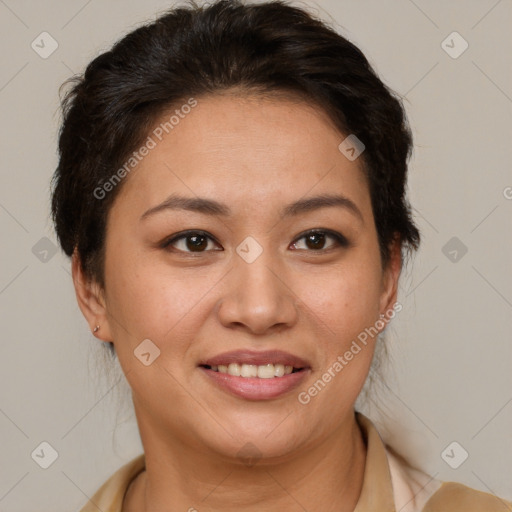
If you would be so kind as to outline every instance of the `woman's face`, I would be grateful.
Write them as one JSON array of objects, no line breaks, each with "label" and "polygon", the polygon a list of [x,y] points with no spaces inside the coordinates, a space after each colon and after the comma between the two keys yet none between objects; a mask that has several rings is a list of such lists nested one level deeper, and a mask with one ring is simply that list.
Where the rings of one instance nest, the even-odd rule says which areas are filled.
[{"label": "woman's face", "polygon": [[[131,388],[142,440],[160,447],[178,444],[227,457],[246,454],[247,447],[267,458],[285,458],[325,440],[353,417],[353,405],[367,375],[376,339],[369,336],[365,346],[357,337],[379,320],[395,301],[399,262],[398,250],[388,270],[382,268],[368,187],[357,159],[351,162],[338,148],[345,136],[339,133],[320,110],[301,102],[227,96],[198,97],[196,105],[162,139],[150,134],[156,144],[128,176],[109,214],[106,242],[104,304],[106,317],[98,319],[103,340],[113,340],[121,365]],[[340,196],[326,204],[312,198]],[[289,365],[301,370],[281,376]],[[190,230],[189,238],[172,239]],[[234,375],[221,373],[227,365]]]}]

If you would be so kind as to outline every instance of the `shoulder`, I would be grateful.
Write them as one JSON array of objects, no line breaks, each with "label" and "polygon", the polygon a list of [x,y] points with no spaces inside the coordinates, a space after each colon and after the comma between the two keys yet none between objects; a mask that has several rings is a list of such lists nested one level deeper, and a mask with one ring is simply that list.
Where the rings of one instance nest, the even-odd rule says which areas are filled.
[{"label": "shoulder", "polygon": [[387,446],[387,455],[392,479],[396,510],[402,512],[512,512],[512,502],[503,499],[494,495],[474,489],[462,484],[454,482],[437,480],[425,473],[409,465],[406,460]]},{"label": "shoulder", "polygon": [[473,489],[462,484],[451,482],[443,482],[439,488],[430,498],[421,512],[512,512],[512,502],[507,501],[493,495]]},{"label": "shoulder", "polygon": [[143,453],[130,461],[121,467],[104,482],[79,512],[98,512],[98,510],[102,510],[110,512],[121,512],[123,507],[123,501],[126,493],[130,485],[135,479],[145,468],[145,454]]}]

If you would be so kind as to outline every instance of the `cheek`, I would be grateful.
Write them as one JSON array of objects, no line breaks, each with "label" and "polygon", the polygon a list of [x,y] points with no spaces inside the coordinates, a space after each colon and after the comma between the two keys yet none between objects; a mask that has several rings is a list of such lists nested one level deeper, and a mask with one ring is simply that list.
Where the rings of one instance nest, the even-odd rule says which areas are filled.
[{"label": "cheek", "polygon": [[109,313],[124,328],[118,328],[117,333],[121,339],[126,338],[128,332],[134,342],[149,338],[162,347],[171,342],[175,348],[179,345],[179,340],[184,338],[185,332],[191,328],[191,319],[195,323],[201,323],[205,314],[202,298],[211,290],[222,276],[218,271],[202,271],[190,268],[177,268],[159,263],[152,262],[150,258],[134,256],[130,258],[123,258],[120,250],[110,258],[116,263],[107,268],[109,278],[107,284],[108,295],[113,299],[109,303]]},{"label": "cheek", "polygon": [[314,368],[316,377],[309,387],[300,390],[299,401],[313,415],[323,416],[326,409],[332,412],[332,423],[352,406],[360,392],[368,375],[378,334],[374,327],[378,317],[380,273],[369,266],[354,264],[343,268],[319,281],[310,279],[317,284],[305,295],[304,301],[312,312],[320,331],[313,342],[318,348],[318,367]]},{"label": "cheek", "polygon": [[381,274],[370,264],[364,265],[348,263],[320,276],[310,276],[304,284],[301,295],[304,303],[311,310],[324,326],[327,332],[336,339],[337,344],[346,342],[347,338],[353,337],[377,320],[379,312],[380,284]]}]

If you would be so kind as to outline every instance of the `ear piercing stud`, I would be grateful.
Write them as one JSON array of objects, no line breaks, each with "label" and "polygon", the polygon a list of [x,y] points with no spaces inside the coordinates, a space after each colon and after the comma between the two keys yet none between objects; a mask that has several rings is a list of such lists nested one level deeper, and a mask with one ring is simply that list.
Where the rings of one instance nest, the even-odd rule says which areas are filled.
[{"label": "ear piercing stud", "polygon": [[100,328],[100,326],[98,325],[94,327],[93,332],[94,333],[96,333]]}]

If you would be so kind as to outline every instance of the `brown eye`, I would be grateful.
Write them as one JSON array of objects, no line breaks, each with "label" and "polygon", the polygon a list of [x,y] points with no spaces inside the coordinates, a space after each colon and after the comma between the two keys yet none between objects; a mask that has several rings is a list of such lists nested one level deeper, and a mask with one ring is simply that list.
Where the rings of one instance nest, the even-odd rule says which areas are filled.
[{"label": "brown eye", "polygon": [[[211,249],[208,249],[210,241],[213,245],[217,245],[213,238],[204,233],[196,231],[190,231],[174,237],[168,240],[162,244],[162,248],[167,248],[172,247],[172,248],[182,252],[194,252],[196,253],[207,252]],[[214,250],[223,250],[221,249],[212,249]]]},{"label": "brown eye", "polygon": [[324,248],[325,242],[326,237],[325,234],[317,233],[313,233],[309,235],[308,234],[305,238],[307,247],[313,249],[320,249]]},{"label": "brown eye", "polygon": [[192,251],[200,251],[205,250],[208,244],[207,237],[200,235],[193,235],[185,237],[187,249],[189,249]]},{"label": "brown eye", "polygon": [[[303,247],[296,247],[299,245],[298,241],[303,239],[305,242],[305,250],[319,251],[331,249],[337,246],[346,247],[349,245],[347,239],[339,233],[328,231],[317,230],[319,231],[310,231],[297,238],[295,242],[293,243],[294,249],[298,249],[303,250]],[[328,239],[334,240],[335,242],[326,247],[325,246]]]}]

